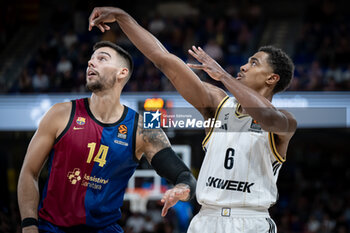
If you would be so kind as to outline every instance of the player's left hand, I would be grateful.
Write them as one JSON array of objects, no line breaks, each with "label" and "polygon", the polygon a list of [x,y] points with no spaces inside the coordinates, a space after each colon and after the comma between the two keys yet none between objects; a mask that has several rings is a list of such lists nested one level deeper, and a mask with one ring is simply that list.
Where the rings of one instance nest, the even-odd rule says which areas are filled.
[{"label": "player's left hand", "polygon": [[194,46],[192,46],[192,51],[190,48],[188,51],[190,55],[191,55],[202,64],[186,64],[191,68],[204,70],[209,76],[215,80],[219,81],[226,71],[211,57],[203,50],[199,47],[197,48]]},{"label": "player's left hand", "polygon": [[190,193],[190,189],[188,185],[183,184],[179,184],[174,187],[174,188],[167,190],[162,199],[161,200],[162,204],[163,202],[164,204],[161,215],[163,218],[167,213],[169,208],[175,205],[179,200],[183,201],[187,201],[189,198]]}]

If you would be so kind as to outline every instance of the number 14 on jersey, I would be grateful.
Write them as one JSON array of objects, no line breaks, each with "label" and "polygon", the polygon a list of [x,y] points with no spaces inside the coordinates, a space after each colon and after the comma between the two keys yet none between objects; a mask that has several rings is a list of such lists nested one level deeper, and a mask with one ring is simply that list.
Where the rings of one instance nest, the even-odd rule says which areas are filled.
[{"label": "number 14 on jersey", "polygon": [[[95,162],[99,163],[99,166],[102,167],[106,164],[106,158],[108,151],[109,147],[101,144],[97,154],[96,155],[93,160]],[[89,154],[86,162],[89,163],[90,163],[93,157],[95,151],[96,143],[94,142],[90,143],[89,142],[87,146],[90,150],[89,151]]]}]

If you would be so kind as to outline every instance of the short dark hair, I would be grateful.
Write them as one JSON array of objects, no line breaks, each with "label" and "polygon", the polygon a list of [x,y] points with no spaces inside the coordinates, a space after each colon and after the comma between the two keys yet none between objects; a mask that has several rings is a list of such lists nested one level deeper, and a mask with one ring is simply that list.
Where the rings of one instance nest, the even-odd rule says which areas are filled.
[{"label": "short dark hair", "polygon": [[101,41],[96,43],[95,43],[93,47],[93,52],[94,52],[98,49],[104,47],[109,47],[113,49],[126,61],[129,71],[129,79],[133,71],[133,61],[131,55],[125,50],[121,47],[109,41]]},{"label": "short dark hair", "polygon": [[279,48],[269,45],[270,46],[266,46],[260,47],[259,52],[264,52],[268,54],[268,62],[269,64],[272,68],[274,73],[279,75],[280,79],[277,83],[273,90],[273,94],[283,91],[288,88],[291,82],[293,76],[294,70],[294,66],[293,62],[289,56],[283,51]]}]

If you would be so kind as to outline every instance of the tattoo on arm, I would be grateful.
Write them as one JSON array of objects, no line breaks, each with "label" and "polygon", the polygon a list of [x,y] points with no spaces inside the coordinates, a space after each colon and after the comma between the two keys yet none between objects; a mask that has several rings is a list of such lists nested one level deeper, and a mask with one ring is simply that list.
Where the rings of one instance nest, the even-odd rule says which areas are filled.
[{"label": "tattoo on arm", "polygon": [[143,124],[143,118],[139,117],[137,133],[141,140],[143,145],[143,152],[148,160],[150,162],[152,158],[154,154],[155,154],[159,151],[167,147],[170,147],[171,145],[166,135],[162,129],[144,129]]}]

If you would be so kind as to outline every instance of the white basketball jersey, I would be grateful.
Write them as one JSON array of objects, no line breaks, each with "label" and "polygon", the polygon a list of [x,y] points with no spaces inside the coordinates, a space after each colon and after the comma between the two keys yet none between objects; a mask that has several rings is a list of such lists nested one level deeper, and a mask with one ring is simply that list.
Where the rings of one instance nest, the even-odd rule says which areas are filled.
[{"label": "white basketball jersey", "polygon": [[202,205],[212,205],[224,207],[237,207],[268,208],[275,203],[278,195],[276,183],[280,168],[285,159],[278,154],[275,146],[274,135],[261,129],[260,125],[248,115],[243,115],[238,112],[239,104],[235,98],[226,97],[220,104],[215,115],[215,119],[221,122],[221,128],[212,128],[206,137],[203,142],[203,147],[206,153],[199,175],[197,183],[197,200]]}]

